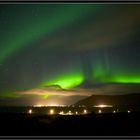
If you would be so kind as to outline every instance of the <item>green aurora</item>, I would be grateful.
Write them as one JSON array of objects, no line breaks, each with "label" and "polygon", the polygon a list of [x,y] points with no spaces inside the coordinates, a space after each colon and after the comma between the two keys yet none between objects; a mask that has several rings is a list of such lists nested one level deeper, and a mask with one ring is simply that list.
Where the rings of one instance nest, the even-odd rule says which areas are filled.
[{"label": "green aurora", "polygon": [[52,81],[47,81],[42,84],[43,88],[44,86],[59,85],[61,88],[66,89],[70,89],[78,86],[84,82],[84,78],[82,74],[83,73],[78,72],[80,73],[68,73],[61,75],[55,79],[51,80]]},{"label": "green aurora", "polygon": [[[52,11],[50,11],[54,13],[52,15],[49,10],[52,5],[36,5],[32,4],[27,6],[27,10],[30,12],[27,14],[23,12],[22,19],[20,14],[17,14],[14,18],[16,19],[12,19],[9,21],[10,25],[9,29],[10,31],[8,36],[6,42],[1,42],[1,46],[3,46],[3,47],[0,52],[0,62],[2,62],[13,54],[18,52],[18,50],[21,51],[21,49],[29,44],[38,40],[45,35],[47,35],[53,32],[62,27],[66,26],[75,22],[81,18],[84,18],[90,11],[94,11],[95,12],[103,7],[103,5],[81,5],[66,5],[57,5],[57,10]],[[38,14],[42,15],[39,18],[33,17],[29,7],[33,8],[31,9],[37,8],[41,8]],[[23,10],[26,5],[17,5],[19,6],[14,5],[10,5],[10,8],[15,8],[13,14],[19,10]],[[7,37],[7,33],[3,35]],[[4,5],[3,8],[8,6]],[[15,21],[17,26],[15,26]],[[11,12],[10,10],[7,12]]]},{"label": "green aurora", "polygon": [[[140,84],[139,48],[139,41],[133,39],[138,38],[139,40],[139,23],[134,23],[139,21],[139,15],[134,14],[140,12],[139,7],[135,8],[134,6],[131,17],[134,17],[135,21],[130,24],[130,37],[123,37],[126,39],[122,44],[121,40],[115,47],[110,45],[108,48],[114,49],[114,53],[109,53],[111,58],[108,58],[108,54],[103,55],[98,47],[98,43],[100,46],[100,39],[101,41],[101,45],[112,41],[112,38],[110,40],[102,37],[107,36],[111,37],[115,34],[119,36],[123,32],[118,28],[122,25],[127,26],[127,22],[125,22],[125,13],[128,18],[131,10],[123,4],[120,9],[119,5],[114,6],[105,4],[10,4],[0,4],[0,10],[1,14],[0,21],[1,34],[0,41],[0,84],[2,85],[0,91],[0,98],[19,98],[23,96],[15,93],[15,91],[27,89],[42,88],[49,86],[53,86],[57,85],[66,90],[72,89],[80,86],[87,82],[87,77],[81,65],[88,62],[82,62],[79,57],[79,54],[87,49],[86,46],[82,48],[80,43],[85,39],[86,45],[92,46],[89,50],[91,56],[92,56],[90,64],[87,64],[91,72],[89,79],[92,85],[99,83],[131,84]],[[57,44],[52,47],[48,45],[50,43],[47,39],[52,37],[58,41],[61,36],[62,42],[66,40],[65,49],[63,49],[63,43]],[[112,18],[122,17],[120,16],[124,14],[124,21],[118,20],[116,21],[121,22],[117,28],[117,24],[113,23]],[[44,99],[48,99],[51,95],[47,93],[41,96]],[[74,44],[79,44],[79,50],[71,47]],[[76,33],[78,39],[73,42],[73,37]],[[78,65],[75,61],[75,57],[78,61]],[[118,29],[115,33],[114,27]],[[81,31],[87,31],[85,34]],[[97,34],[97,38],[93,35]],[[101,31],[102,28],[106,31]],[[110,28],[106,30],[109,25]],[[126,31],[127,27],[123,29]],[[113,32],[106,32],[108,30]],[[94,31],[98,33],[93,34]],[[133,38],[131,42],[131,36]],[[68,43],[67,40],[71,40]],[[116,50],[119,49],[118,53]],[[70,47],[72,48],[70,52]],[[128,47],[130,50],[126,49]]]}]

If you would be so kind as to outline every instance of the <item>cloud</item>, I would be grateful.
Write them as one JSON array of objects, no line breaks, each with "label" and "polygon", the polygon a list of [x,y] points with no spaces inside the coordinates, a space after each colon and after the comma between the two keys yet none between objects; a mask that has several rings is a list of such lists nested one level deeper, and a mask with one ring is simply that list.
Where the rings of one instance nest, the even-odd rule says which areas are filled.
[{"label": "cloud", "polygon": [[22,91],[17,91],[16,93],[20,94],[29,95],[47,95],[64,96],[70,97],[71,96],[83,96],[87,97],[85,96],[98,95],[112,95],[121,94],[136,93],[140,93],[140,85],[138,84],[103,84],[105,85],[100,85],[96,87],[97,86],[93,86],[93,88],[82,88],[78,87],[73,89],[67,90],[65,90],[60,87],[54,86],[50,86],[42,88],[38,88]]},{"label": "cloud", "polygon": [[37,95],[48,95],[46,94],[51,95],[66,96],[91,96],[92,94],[93,93],[84,94],[84,92],[87,92],[83,89],[79,89],[67,90],[60,88],[62,87],[57,86],[57,88],[54,84],[54,86],[50,86],[41,88],[37,88],[29,90],[22,91],[18,91],[15,93],[21,94],[25,94],[32,95],[30,94]]}]

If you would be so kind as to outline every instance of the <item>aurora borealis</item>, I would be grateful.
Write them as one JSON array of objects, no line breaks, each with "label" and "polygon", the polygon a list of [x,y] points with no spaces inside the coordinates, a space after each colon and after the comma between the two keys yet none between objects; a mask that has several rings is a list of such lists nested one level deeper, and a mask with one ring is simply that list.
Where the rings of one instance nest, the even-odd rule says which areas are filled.
[{"label": "aurora borealis", "polygon": [[67,104],[72,103],[77,100],[93,94],[110,94],[131,93],[129,92],[140,93],[140,46],[140,5],[130,4],[82,4],[78,3],[72,4],[52,4],[48,3],[44,4],[26,4],[1,4],[0,7],[0,74],[0,102],[6,104],[10,102],[14,104],[33,104],[40,101],[46,103],[57,102]]}]

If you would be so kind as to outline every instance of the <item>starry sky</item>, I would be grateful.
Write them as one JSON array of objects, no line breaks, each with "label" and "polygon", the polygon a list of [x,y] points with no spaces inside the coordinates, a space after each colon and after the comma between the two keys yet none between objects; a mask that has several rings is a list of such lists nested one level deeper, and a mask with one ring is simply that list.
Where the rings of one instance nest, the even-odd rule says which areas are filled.
[{"label": "starry sky", "polygon": [[0,4],[0,105],[28,105],[39,104],[39,103],[48,105],[71,104],[79,100],[95,94],[117,94],[140,93],[140,39],[140,5],[128,4],[70,4],[48,4],[33,4],[26,3],[28,4]]}]

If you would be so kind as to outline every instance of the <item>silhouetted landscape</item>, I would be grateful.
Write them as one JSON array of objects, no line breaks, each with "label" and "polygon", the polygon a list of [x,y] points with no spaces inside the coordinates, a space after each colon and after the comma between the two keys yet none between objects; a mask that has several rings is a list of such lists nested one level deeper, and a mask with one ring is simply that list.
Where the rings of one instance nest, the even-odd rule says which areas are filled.
[{"label": "silhouetted landscape", "polygon": [[[81,135],[86,136],[90,135],[91,136],[106,136],[110,135],[115,136],[125,136],[139,135],[140,133],[140,94],[129,94],[127,95],[94,95],[78,102],[74,105],[68,106],[54,106],[50,107],[42,106],[25,106],[27,107],[21,106],[8,106],[0,107],[0,123],[1,127],[0,134],[2,136],[6,135],[12,136],[16,135],[23,136],[42,136],[40,135],[47,136],[77,136]],[[113,104],[113,106],[109,107],[104,106],[99,104],[100,103]],[[95,105],[100,105],[96,107]]]},{"label": "silhouetted landscape", "polygon": [[128,94],[124,95],[93,95],[85,99],[81,100],[76,103],[75,102],[75,106],[84,105],[89,107],[99,104],[108,104],[116,106],[140,106],[140,94]]},{"label": "silhouetted landscape", "polygon": [[2,129],[0,131],[0,135],[11,136],[41,136],[41,135],[46,136],[82,136],[88,136],[86,135],[95,136],[125,136],[130,136],[139,135],[140,133],[140,113],[138,112],[136,113],[132,113],[130,114],[126,113],[110,114],[106,114],[102,115],[102,114],[78,116],[61,116],[55,115],[51,116],[47,115],[36,115],[13,113],[6,113],[0,114],[0,124]]}]

